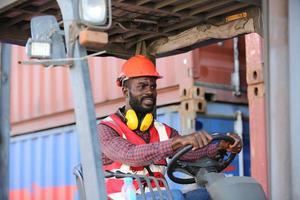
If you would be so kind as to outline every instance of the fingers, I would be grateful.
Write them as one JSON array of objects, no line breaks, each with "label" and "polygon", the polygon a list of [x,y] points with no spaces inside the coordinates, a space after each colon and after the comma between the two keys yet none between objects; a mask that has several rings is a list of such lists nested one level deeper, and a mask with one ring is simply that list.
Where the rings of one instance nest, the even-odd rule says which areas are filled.
[{"label": "fingers", "polygon": [[195,135],[196,134],[192,134],[190,135],[183,136],[179,136],[177,137],[172,139],[172,149],[175,150],[176,150],[183,147],[188,145],[192,145],[193,146],[193,150],[196,149],[198,149],[200,144],[199,143]]},{"label": "fingers", "polygon": [[234,133],[227,133],[227,135],[228,135],[234,139],[235,140],[234,144],[230,145],[228,150],[234,153],[239,153],[241,150],[243,146],[242,140],[239,135],[238,135]]},{"label": "fingers", "polygon": [[212,135],[203,130],[202,133],[205,135],[209,142],[211,142],[212,138],[213,139]]},{"label": "fingers", "polygon": [[184,136],[179,136],[177,137],[172,139],[172,141],[171,145],[173,150],[177,150],[177,149],[187,145],[192,145],[194,150],[205,147],[207,145],[211,142],[212,138],[212,136],[205,131],[200,131],[202,132],[199,132]]},{"label": "fingers", "polygon": [[197,149],[202,148],[204,143],[203,143],[202,139],[201,134],[195,134],[194,136],[194,140],[196,144],[193,149],[193,150]]},{"label": "fingers", "polygon": [[213,139],[212,136],[205,131],[203,130],[200,135],[202,139],[204,146],[208,145],[211,141]]},{"label": "fingers", "polygon": [[212,139],[212,136],[205,131],[200,131],[202,132],[194,133],[194,138],[196,143],[198,143],[194,146],[193,150],[197,149],[202,148],[209,144]]},{"label": "fingers", "polygon": [[209,143],[208,139],[205,134],[200,134],[200,137],[202,141],[203,145],[202,147],[207,145]]},{"label": "fingers", "polygon": [[219,150],[220,149],[224,149],[228,151],[230,149],[230,145],[229,142],[222,140],[221,140],[218,145]]}]

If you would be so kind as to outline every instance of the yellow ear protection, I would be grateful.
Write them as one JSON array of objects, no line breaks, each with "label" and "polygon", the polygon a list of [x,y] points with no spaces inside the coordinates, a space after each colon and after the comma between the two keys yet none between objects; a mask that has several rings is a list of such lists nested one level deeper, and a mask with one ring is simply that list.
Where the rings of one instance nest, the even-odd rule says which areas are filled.
[{"label": "yellow ear protection", "polygon": [[[133,109],[129,109],[126,113],[125,117],[127,121],[126,123],[128,127],[132,130],[136,130],[137,129],[139,125],[139,121],[135,111]],[[147,113],[144,117],[140,125],[139,129],[140,131],[144,131],[148,130],[151,125],[153,121],[153,117],[152,113]]]}]

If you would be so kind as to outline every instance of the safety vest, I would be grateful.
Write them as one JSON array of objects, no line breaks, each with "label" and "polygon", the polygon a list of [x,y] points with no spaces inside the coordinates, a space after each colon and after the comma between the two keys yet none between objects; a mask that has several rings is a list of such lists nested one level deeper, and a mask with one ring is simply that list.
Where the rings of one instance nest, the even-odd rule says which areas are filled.
[{"label": "safety vest", "polygon": [[[126,124],[115,114],[113,114],[99,122],[108,126],[115,130],[121,137],[127,140],[136,145],[147,144],[144,140],[134,132],[128,128]],[[169,139],[171,134],[171,128],[165,124],[155,121],[154,120],[154,125],[149,129],[150,137],[150,143],[164,141]],[[130,166],[116,161],[104,166],[104,170],[116,171],[120,171],[125,173],[129,173],[141,175],[149,175],[148,171],[144,166],[136,167]],[[109,194],[116,193],[120,193],[123,183],[122,179],[111,178],[107,178],[106,183],[107,193]],[[158,178],[164,178],[163,174],[165,171],[167,163],[166,160],[162,160],[148,166],[149,167],[154,176]],[[138,184],[134,179],[134,184],[138,192],[139,191]]]}]

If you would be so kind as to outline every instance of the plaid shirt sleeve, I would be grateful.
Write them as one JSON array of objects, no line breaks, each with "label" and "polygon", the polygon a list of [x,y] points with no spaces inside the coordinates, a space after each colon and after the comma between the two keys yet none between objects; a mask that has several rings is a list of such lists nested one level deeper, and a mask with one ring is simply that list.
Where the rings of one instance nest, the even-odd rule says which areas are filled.
[{"label": "plaid shirt sleeve", "polygon": [[[99,124],[97,128],[98,130],[98,137],[100,141],[101,145],[102,153],[102,160],[104,165],[111,164],[114,160],[131,166],[146,166],[160,160],[173,156],[176,152],[173,151],[171,145],[171,140],[160,142],[138,145],[133,144],[119,136],[119,134],[113,129],[103,124]],[[204,156],[208,156],[213,157],[216,155],[217,151],[216,145],[209,145],[199,150],[188,152],[185,156],[184,154],[183,160],[195,160],[200,158]],[[174,129],[172,129],[171,138],[179,136],[178,132]]]},{"label": "plaid shirt sleeve", "polygon": [[103,154],[102,155],[103,164],[109,164],[114,161],[118,161],[125,164],[132,166],[146,166],[153,163],[154,161],[158,161],[166,158],[172,155],[173,151],[171,145],[171,140],[160,142],[146,144],[138,145],[133,144],[119,136],[117,132],[111,128],[103,124],[99,124],[97,128],[98,130],[98,137],[100,141]]}]

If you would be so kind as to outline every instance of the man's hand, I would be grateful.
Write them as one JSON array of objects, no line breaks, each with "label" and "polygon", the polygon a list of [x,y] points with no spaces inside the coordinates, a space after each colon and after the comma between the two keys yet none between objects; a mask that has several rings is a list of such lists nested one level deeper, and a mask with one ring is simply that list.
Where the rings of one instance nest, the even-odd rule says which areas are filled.
[{"label": "man's hand", "polygon": [[231,137],[235,140],[234,144],[231,145],[229,142],[223,140],[222,139],[218,145],[218,149],[220,150],[224,150],[234,153],[239,153],[241,150],[243,146],[243,144],[242,140],[239,135],[238,135],[234,133],[228,133],[227,135]]},{"label": "man's hand", "polygon": [[172,148],[174,151],[182,147],[189,145],[189,144],[193,146],[193,150],[195,150],[201,148],[202,148],[208,144],[209,144],[212,139],[212,136],[205,131],[201,131],[189,135],[183,136],[179,136],[172,139]]}]

